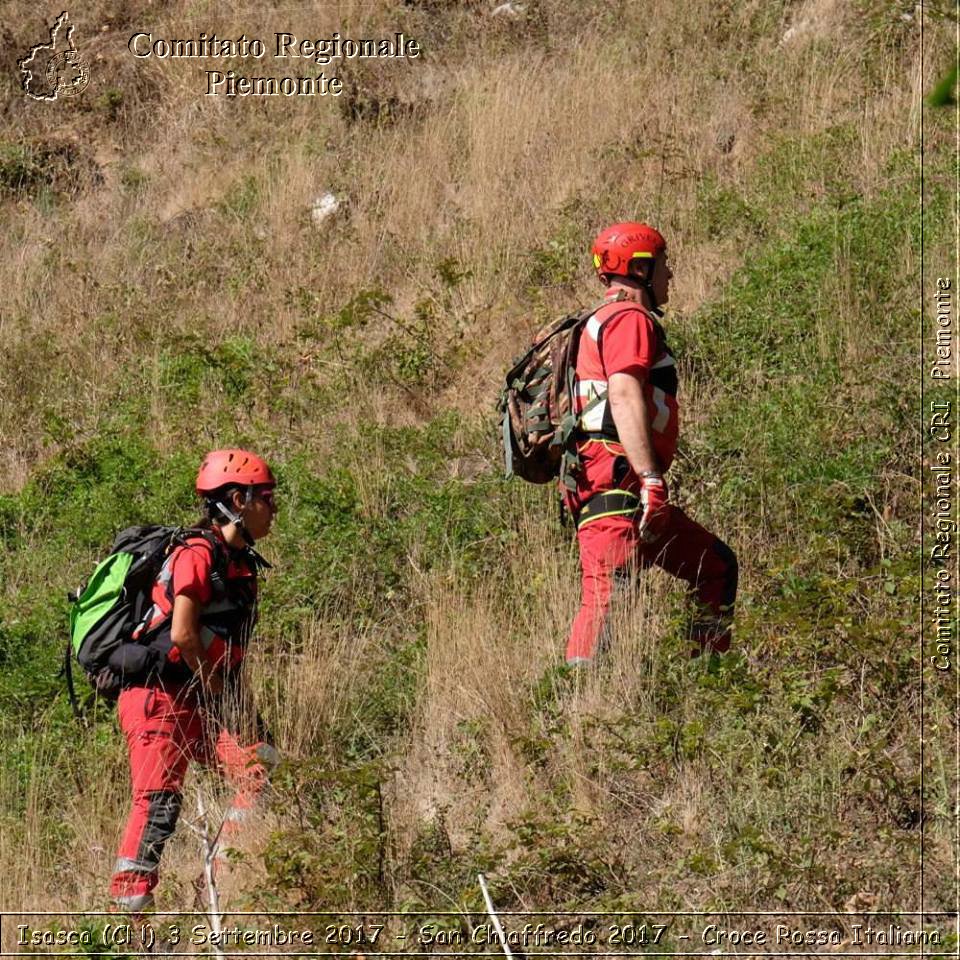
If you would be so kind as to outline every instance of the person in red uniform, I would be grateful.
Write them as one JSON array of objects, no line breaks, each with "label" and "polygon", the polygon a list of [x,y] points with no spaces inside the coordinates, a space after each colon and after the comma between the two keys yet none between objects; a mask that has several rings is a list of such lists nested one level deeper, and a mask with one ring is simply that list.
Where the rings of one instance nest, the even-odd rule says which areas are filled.
[{"label": "person in red uniform", "polygon": [[269,533],[275,513],[273,476],[266,462],[248,451],[233,449],[209,452],[200,468],[195,487],[205,504],[205,518],[167,558],[152,590],[153,605],[134,635],[155,654],[155,666],[143,682],[125,687],[118,700],[119,723],[127,741],[131,773],[132,805],[120,845],[111,887],[112,900],[121,908],[135,913],[151,908],[164,846],[174,831],[181,808],[184,777],[190,760],[216,766],[237,788],[224,828],[229,829],[252,806],[266,779],[265,763],[274,759],[272,747],[254,737],[247,743],[238,733],[238,706],[247,692],[242,680],[243,658],[256,615],[257,573],[263,562],[253,548],[254,542]]},{"label": "person in red uniform", "polygon": [[626,222],[607,227],[597,237],[593,246],[594,265],[606,291],[605,301],[588,321],[581,336],[576,366],[578,427],[577,448],[582,467],[576,472],[576,491],[564,491],[566,504],[576,522],[582,574],[582,602],[571,629],[566,651],[566,663],[576,665],[592,661],[605,622],[615,578],[629,567],[656,565],[687,582],[697,601],[698,613],[691,626],[692,654],[727,651],[739,569],[732,549],[670,502],[665,476],[675,456],[678,434],[677,369],[659,321],[672,278],[663,236],[643,223]]}]

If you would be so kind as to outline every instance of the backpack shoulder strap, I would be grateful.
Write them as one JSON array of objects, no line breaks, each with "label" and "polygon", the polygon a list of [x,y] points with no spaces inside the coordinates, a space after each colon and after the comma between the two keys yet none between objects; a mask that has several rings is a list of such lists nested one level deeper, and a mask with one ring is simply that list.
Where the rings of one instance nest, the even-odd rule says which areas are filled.
[{"label": "backpack shoulder strap", "polygon": [[[606,398],[606,392],[593,397],[580,412],[575,410],[575,399],[577,391],[578,375],[576,369],[581,330],[577,335],[572,337],[565,360],[566,369],[562,373],[562,388],[566,395],[569,412],[561,424],[553,443],[564,449],[560,477],[562,483],[569,489],[574,490],[576,485],[570,474],[578,468],[579,459],[575,451],[571,451],[570,447],[575,441],[575,433],[580,419]],[[619,302],[605,300],[599,304],[585,309],[573,315],[573,325],[579,324],[584,327],[597,312],[609,303]]]},{"label": "backpack shoulder strap", "polygon": [[77,721],[83,722],[84,718],[77,695],[73,677],[72,662],[74,654],[70,638],[68,637],[64,655],[64,662],[60,672],[65,678],[66,682],[69,702],[73,713]]}]

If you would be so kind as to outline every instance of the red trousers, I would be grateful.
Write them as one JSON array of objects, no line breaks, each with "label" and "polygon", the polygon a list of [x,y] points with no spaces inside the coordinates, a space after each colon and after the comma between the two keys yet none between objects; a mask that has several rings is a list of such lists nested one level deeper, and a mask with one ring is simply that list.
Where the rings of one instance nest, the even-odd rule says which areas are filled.
[{"label": "red trousers", "polygon": [[165,844],[174,831],[181,807],[184,778],[190,759],[218,767],[237,788],[227,819],[226,830],[251,807],[266,780],[266,769],[258,760],[258,744],[243,747],[236,737],[210,719],[193,698],[187,700],[161,688],[132,687],[122,692],[118,702],[119,720],[128,744],[132,792],[132,806],[120,846],[110,893],[115,902],[134,912],[152,906],[152,892],[157,883],[159,864]]},{"label": "red trousers", "polygon": [[636,519],[625,516],[603,517],[583,525],[577,532],[582,572],[582,604],[573,624],[566,651],[566,663],[575,664],[592,659],[607,616],[614,577],[631,565],[642,568],[654,564],[688,583],[701,609],[693,625],[694,656],[707,649],[722,653],[730,647],[730,624],[737,586],[738,572],[736,557],[727,545],[691,519],[677,507],[670,504],[667,531],[653,544],[641,543]]}]

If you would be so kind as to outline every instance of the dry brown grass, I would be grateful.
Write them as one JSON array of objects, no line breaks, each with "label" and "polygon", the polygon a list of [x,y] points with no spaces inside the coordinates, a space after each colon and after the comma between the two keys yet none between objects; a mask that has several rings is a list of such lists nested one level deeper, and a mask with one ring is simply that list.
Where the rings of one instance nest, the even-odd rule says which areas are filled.
[{"label": "dry brown grass", "polygon": [[[689,3],[679,24],[666,2],[649,9],[618,9],[629,31],[650,31],[641,58],[633,46],[617,41],[613,15],[562,49],[485,50],[468,59],[399,65],[387,78],[423,108],[421,118],[377,128],[346,122],[333,101],[260,103],[199,96],[197,67],[172,60],[139,62],[135,66],[151,83],[127,107],[130,123],[104,126],[96,111],[29,112],[12,97],[15,122],[30,137],[67,136],[105,160],[103,182],[51,220],[26,203],[16,208],[0,278],[7,293],[0,323],[28,317],[32,336],[58,350],[84,345],[56,364],[72,389],[91,388],[91,407],[99,404],[125,362],[144,348],[140,339],[103,343],[91,333],[91,320],[116,310],[145,313],[157,344],[171,332],[245,333],[267,344],[288,341],[297,323],[287,293],[306,286],[328,310],[366,286],[381,285],[405,308],[420,295],[439,256],[451,255],[470,267],[464,310],[488,304],[475,333],[492,341],[490,371],[459,402],[471,409],[489,396],[493,374],[517,345],[500,318],[524,313],[523,269],[531,250],[545,246],[562,211],[578,203],[584,237],[601,221],[623,212],[658,220],[670,236],[676,274],[674,308],[686,314],[712,293],[739,260],[737,247],[705,239],[694,221],[697,185],[707,173],[735,185],[773,132],[814,133],[846,120],[859,123],[863,139],[863,192],[880,187],[882,159],[913,136],[918,98],[937,66],[931,55],[921,77],[915,52],[900,51],[879,83],[864,90],[856,31],[828,4],[796,16],[809,25],[795,43],[777,46],[776,28],[758,37],[749,72],[732,69],[731,40],[757,12],[750,4],[727,13],[729,36],[711,37],[712,5]],[[219,29],[266,36],[275,21],[312,36],[343,22],[330,8],[234,14]],[[101,19],[112,27],[95,44],[102,57],[85,103],[92,103],[116,61],[129,73],[131,57],[117,44],[124,25],[92,8],[78,28],[89,38]],[[21,429],[22,409],[0,409],[0,431],[14,478],[42,454],[38,429]],[[306,216],[311,199],[328,188],[346,196],[350,220],[315,231]],[[156,35],[180,35],[203,27],[177,10],[143,11],[126,15],[127,26],[149,21]],[[244,221],[213,210],[247,178],[260,186]],[[353,29],[384,29],[391,19],[371,4],[338,7]],[[255,245],[260,255],[258,267],[236,271],[232,251]],[[677,69],[676,43],[690,41],[697,52],[696,69]],[[133,192],[120,186],[122,168],[141,169],[147,182]],[[547,292],[544,313],[556,312],[570,295]],[[469,15],[477,32],[489,26],[479,5]],[[22,387],[48,401],[50,386],[26,382]],[[18,378],[39,360],[33,353],[18,362]],[[584,290],[592,289],[585,261],[578,274]],[[23,37],[36,25],[36,14],[23,16]],[[729,154],[717,148],[724,136],[734,137]],[[194,229],[183,218],[211,216]]]}]

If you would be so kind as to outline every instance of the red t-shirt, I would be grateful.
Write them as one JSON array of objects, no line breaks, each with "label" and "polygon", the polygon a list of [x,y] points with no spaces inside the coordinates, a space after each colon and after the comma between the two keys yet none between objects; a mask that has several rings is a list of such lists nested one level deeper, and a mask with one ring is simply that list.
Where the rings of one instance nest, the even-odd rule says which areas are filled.
[{"label": "red t-shirt", "polygon": [[[230,671],[239,667],[244,655],[247,637],[242,635],[253,623],[242,615],[245,608],[252,610],[256,596],[256,575],[241,554],[228,548],[218,527],[213,527],[211,531],[219,540],[228,558],[225,572],[226,594],[216,599],[212,577],[214,570],[214,552],[210,543],[200,537],[192,538],[183,545],[176,547],[164,563],[151,594],[153,605],[144,622],[144,630],[148,631],[164,623],[161,632],[170,630],[169,620],[176,596],[187,595],[201,605],[200,621],[203,658],[211,667],[224,666]],[[182,664],[180,649],[171,645],[167,657],[171,664]]]},{"label": "red t-shirt", "polygon": [[[213,552],[206,541],[197,540],[173,550],[169,561],[170,567],[168,572],[169,580],[172,584],[170,592],[174,596],[187,595],[203,606],[212,599],[212,586],[210,580],[213,564]],[[163,600],[157,596],[163,586],[159,580],[154,589],[154,600],[162,602],[166,600],[168,591],[163,589]]]},{"label": "red t-shirt", "polygon": [[[580,340],[576,371],[578,383],[577,410],[581,414],[579,427],[582,432],[593,436],[602,434],[615,440],[616,427],[606,398],[590,407],[592,399],[606,394],[610,375],[623,372],[641,381],[650,419],[653,448],[664,471],[668,469],[676,453],[679,422],[676,394],[676,372],[674,360],[652,316],[635,303],[614,299],[616,292],[610,292],[607,303],[600,307],[586,325]],[[595,452],[590,448],[600,442],[593,440],[581,445],[581,454]],[[622,454],[622,448],[613,442],[617,454]],[[608,482],[598,489],[612,489]]]},{"label": "red t-shirt", "polygon": [[615,312],[616,308],[606,307],[598,312],[600,320],[607,313],[615,314],[603,324],[601,342],[602,351],[601,360],[607,379],[615,373],[627,373],[641,380],[645,379],[657,358],[658,339],[651,318],[641,310],[625,308],[620,303],[620,312]]}]

